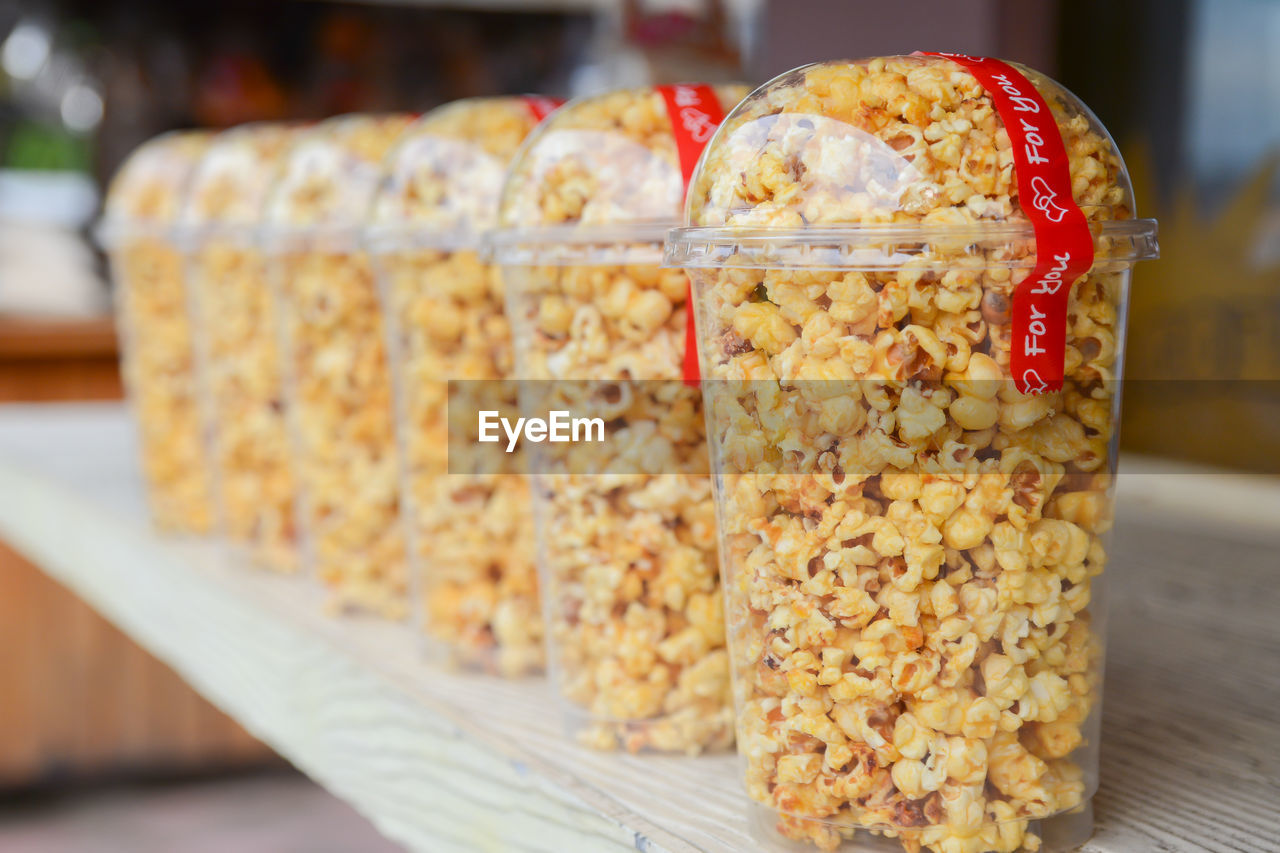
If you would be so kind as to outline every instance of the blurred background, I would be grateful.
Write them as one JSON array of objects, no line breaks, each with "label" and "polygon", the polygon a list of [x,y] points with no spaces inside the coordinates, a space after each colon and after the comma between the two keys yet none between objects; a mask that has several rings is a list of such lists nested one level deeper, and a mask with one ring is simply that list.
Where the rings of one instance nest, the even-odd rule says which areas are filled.
[{"label": "blurred background", "polygon": [[[696,79],[761,81],[804,62],[928,49],[997,55],[1043,69],[1081,96],[1112,130],[1136,178],[1140,215],[1159,218],[1163,260],[1139,266],[1132,302],[1123,442],[1125,449],[1265,474],[1280,473],[1280,6],[1278,0],[900,0],[894,3],[843,0],[373,0],[359,4],[301,0],[0,0],[0,401],[113,399],[121,395],[105,265],[89,237],[107,179],[134,146],[163,130],[384,109],[422,110],[464,96],[531,92],[568,96],[628,85]],[[392,850],[348,808],[307,782],[68,593],[0,544],[0,851],[174,850]]]}]

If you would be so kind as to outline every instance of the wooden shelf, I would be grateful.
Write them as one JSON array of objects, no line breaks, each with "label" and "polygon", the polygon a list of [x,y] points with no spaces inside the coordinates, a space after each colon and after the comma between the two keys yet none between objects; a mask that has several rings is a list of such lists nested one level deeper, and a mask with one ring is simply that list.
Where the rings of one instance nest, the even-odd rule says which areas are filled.
[{"label": "wooden shelf", "polygon": [[0,313],[0,401],[46,402],[60,399],[95,400],[120,399],[122,392],[118,363],[116,334],[112,317],[65,319],[7,316]]},{"label": "wooden shelf", "polygon": [[87,357],[105,356],[111,358],[117,357],[117,343],[114,320],[110,317],[99,317],[75,319],[52,319],[11,317],[0,314],[0,358],[19,360],[24,359]]},{"label": "wooden shelf", "polygon": [[[421,661],[409,627],[325,617],[321,592],[305,580],[268,575],[241,565],[214,542],[161,540],[147,528],[128,418],[117,404],[0,407],[0,535],[179,672],[194,687],[326,787],[355,805],[387,835],[414,850],[642,851],[737,851],[757,849],[748,836],[734,758],[724,755],[696,759],[598,754],[563,740],[555,700],[542,680],[511,682],[438,670]],[[1148,466],[1120,487],[1125,502],[1111,564],[1115,580],[1104,728],[1102,788],[1095,802],[1098,831],[1087,852],[1274,850],[1280,794],[1280,644],[1275,627],[1280,607],[1276,549],[1280,542],[1280,487],[1256,478],[1241,487],[1217,474]]]}]

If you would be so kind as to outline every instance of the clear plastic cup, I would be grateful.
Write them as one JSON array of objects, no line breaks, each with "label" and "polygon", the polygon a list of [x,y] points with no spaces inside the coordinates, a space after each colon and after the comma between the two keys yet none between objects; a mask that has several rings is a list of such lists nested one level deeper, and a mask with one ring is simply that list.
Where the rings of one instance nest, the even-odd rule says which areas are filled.
[{"label": "clear plastic cup", "polygon": [[947,59],[914,56],[810,65],[780,76],[740,104],[709,145],[690,192],[687,228],[673,232],[667,257],[693,277],[719,518],[740,751],[760,839],[783,837],[827,848],[927,850],[943,853],[1071,849],[1087,840],[1096,785],[1105,616],[1104,569],[1111,519],[1125,314],[1131,264],[1156,255],[1154,222],[1135,219],[1130,181],[1113,141],[1088,109],[1055,81],[1023,69],[1050,108],[1068,151],[1071,189],[1094,235],[1094,267],[1073,288],[1066,314],[1065,385],[1061,392],[1024,397],[1009,377],[1012,291],[1034,266],[1037,241],[1014,182],[1011,143],[990,96],[967,70]]},{"label": "clear plastic cup", "polygon": [[220,531],[231,543],[245,548],[253,562],[279,571],[296,571],[298,563],[295,523],[295,482],[290,457],[276,311],[271,292],[267,261],[257,234],[269,191],[291,145],[303,131],[298,127],[276,124],[258,124],[232,129],[216,136],[196,168],[181,220],[187,252],[186,274],[192,304],[203,406],[209,417],[210,455]]},{"label": "clear plastic cup", "polygon": [[183,268],[183,254],[175,228],[194,167],[212,136],[201,132],[176,132],[157,137],[138,148],[120,169],[109,189],[97,236],[109,256],[113,275],[123,380],[139,432],[142,467],[152,519],[157,528],[169,532],[201,534],[211,531],[215,518],[204,431],[204,419],[198,400],[192,325]]},{"label": "clear plastic cup", "polygon": [[287,412],[298,488],[298,526],[305,568],[330,587],[332,607],[400,620],[408,614],[407,575],[403,529],[399,517],[399,480],[385,335],[371,260],[362,243],[364,224],[381,177],[382,160],[413,117],[406,115],[350,115],[327,120],[306,130],[292,149],[267,202],[262,244],[270,259],[272,284],[280,317]]},{"label": "clear plastic cup", "polygon": [[[449,459],[448,412],[467,403],[457,396],[486,396],[512,373],[512,352],[500,279],[495,268],[479,256],[479,239],[495,224],[500,190],[511,158],[538,121],[538,114],[524,97],[466,99],[431,111],[410,127],[388,159],[385,178],[372,212],[369,241],[379,276],[398,411],[397,424],[403,467],[403,496],[415,612],[431,658],[512,677],[541,670],[544,657],[534,552],[533,519],[527,478],[515,473],[480,473],[463,458]],[[451,398],[448,380],[468,380],[455,385]]]},{"label": "clear plastic cup", "polygon": [[[663,236],[679,215],[685,192],[672,127],[661,93],[641,88],[581,99],[562,107],[536,130],[515,162],[504,189],[499,228],[492,238],[506,289],[515,340],[522,415],[541,410],[542,392],[550,390],[566,410],[604,414],[618,428],[651,435],[650,449],[667,442],[662,464],[621,473],[614,458],[589,458],[586,447],[576,453],[582,474],[550,466],[535,473],[535,504],[551,677],[564,701],[570,733],[596,748],[688,752],[727,747],[732,737],[722,605],[715,549],[713,508],[699,393],[681,384],[688,282],[681,271],[660,269]],[[591,384],[618,379],[615,398],[600,403]],[[717,89],[726,110],[746,92],[741,86]]]}]

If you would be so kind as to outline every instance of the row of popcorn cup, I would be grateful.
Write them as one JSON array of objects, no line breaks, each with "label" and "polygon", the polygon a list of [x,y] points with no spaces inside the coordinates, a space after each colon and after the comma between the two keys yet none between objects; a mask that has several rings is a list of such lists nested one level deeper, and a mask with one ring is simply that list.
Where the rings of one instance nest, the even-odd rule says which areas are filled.
[{"label": "row of popcorn cup", "polygon": [[[527,477],[446,474],[445,380],[510,378],[512,355],[498,268],[481,257],[478,237],[493,226],[508,162],[539,117],[521,98],[466,102],[437,111],[410,125],[402,117],[346,117],[309,128],[254,127],[200,139],[206,152],[191,159],[187,210],[165,251],[186,256],[185,279],[176,265],[164,282],[172,297],[166,319],[186,325],[202,371],[187,363],[180,384],[187,389],[185,433],[197,436],[202,406],[211,425],[204,463],[193,455],[175,474],[211,475],[224,533],[279,569],[301,561],[335,590],[335,605],[398,618],[413,603],[428,636],[464,662],[510,675],[539,670],[544,658]],[[688,645],[663,681],[638,672],[645,648],[618,655],[608,650],[610,619],[559,636],[553,648],[559,669],[579,685],[600,679],[623,659],[629,674],[579,696],[582,714],[607,720],[586,737],[641,748],[693,751],[729,743],[731,728],[710,484],[704,470],[692,488],[668,489],[667,503],[631,520],[622,505],[592,521],[603,544],[638,530],[680,528],[662,541],[641,540],[646,563],[679,566],[672,611],[649,600],[631,618],[657,624],[657,636],[636,636],[632,646]],[[643,290],[667,304],[640,347],[616,359],[657,354],[650,376],[678,377],[678,356],[664,352],[683,335],[687,278],[659,268],[664,231],[678,223],[683,195],[662,97],[647,90],[585,101],[556,114],[538,151],[573,140],[559,167],[594,169],[594,177],[625,176],[632,165],[641,167],[636,187],[619,183],[588,206],[588,225],[640,223],[644,242],[626,265],[596,258],[582,274],[635,275]],[[685,390],[679,430],[694,433],[683,453],[705,457],[697,395]],[[169,436],[144,430],[144,453],[164,454]],[[133,159],[141,163],[187,136],[162,139]],[[149,477],[153,497],[182,484]],[[127,235],[111,241],[118,256],[132,243]],[[122,295],[136,290],[136,280],[122,274]],[[580,364],[556,377],[591,376]],[[608,208],[623,202],[639,205],[620,214]],[[126,334],[126,359],[140,337]],[[203,526],[175,523],[170,528],[199,532]],[[564,555],[552,548],[552,566],[564,564]],[[411,599],[405,592],[411,575],[418,588]],[[280,163],[269,179],[273,145]]]},{"label": "row of popcorn cup", "polygon": [[[401,524],[402,480],[419,527],[429,519],[420,474],[433,475],[430,446],[436,424],[420,420],[400,438],[412,467],[402,479],[393,404],[393,377],[417,378],[436,370],[431,383],[404,385],[400,408],[425,412],[420,401],[456,369],[464,376],[492,376],[501,363],[478,373],[474,363],[496,318],[486,318],[466,336],[473,353],[448,353],[452,361],[432,363],[420,349],[423,341],[445,345],[428,325],[440,315],[422,311],[423,300],[454,268],[421,270],[426,285],[413,290],[406,275],[423,253],[398,239],[411,228],[445,237],[438,223],[422,217],[446,215],[429,182],[461,165],[448,159],[472,141],[495,150],[457,180],[500,183],[508,157],[537,119],[520,98],[463,101],[424,116],[346,116],[309,126],[253,125],[216,134],[176,132],[145,145],[131,158],[112,185],[101,235],[114,264],[128,393],[139,421],[147,491],[158,528],[177,533],[205,533],[214,527],[264,565],[287,571],[302,565],[332,588],[334,607],[402,619],[410,609],[405,525]],[[542,658],[536,620],[511,619],[512,659]],[[525,609],[537,610],[530,556],[531,528],[508,545],[529,565],[518,582]],[[480,294],[466,293],[468,314],[502,314]],[[370,210],[383,227],[378,240],[365,239]],[[473,185],[465,197],[455,192],[456,202],[476,204],[483,194]],[[519,528],[528,508],[500,514]],[[453,633],[484,634],[485,625],[458,625]],[[431,523],[462,530],[469,526],[431,518]],[[474,565],[482,560],[473,552],[456,562]],[[493,614],[472,614],[471,622],[489,622]],[[406,363],[389,365],[389,350]],[[497,185],[487,191],[496,208]],[[487,536],[475,548],[492,547]]]},{"label": "row of popcorn cup", "polygon": [[[737,740],[759,836],[834,849],[850,840],[937,853],[1069,849],[1087,838],[1096,783],[1105,579],[1129,268],[1155,254],[1154,223],[1136,219],[1126,171],[1111,138],[1083,104],[1051,80],[1026,70],[1064,137],[1073,196],[1091,226],[1096,261],[1070,293],[1062,391],[1024,396],[1010,382],[1011,302],[1034,262],[1037,242],[1018,190],[1010,139],[990,95],[966,68],[943,57],[914,56],[805,66],[756,90],[717,89],[728,117],[706,149],[686,201],[670,114],[656,90],[625,91],[571,102],[540,124],[449,107],[418,122],[440,124],[439,140],[414,143],[401,118],[401,144],[326,140],[296,141],[266,209],[276,282],[282,390],[270,397],[276,436],[292,431],[301,538],[317,571],[351,603],[398,617],[409,605],[407,564],[425,633],[469,663],[512,675],[539,667],[543,645],[574,736],[597,747],[697,753]],[[593,473],[550,465],[532,474],[461,474],[446,455],[446,379],[565,380],[555,392],[572,397],[577,382],[635,381],[610,413],[610,428],[660,439],[667,470],[623,473],[602,457]],[[129,384],[140,414],[177,408],[173,387],[147,400],[140,310],[122,295]],[[679,380],[691,276],[706,400]],[[368,209],[374,223],[362,238],[352,212]],[[205,445],[196,439],[183,457],[197,469]],[[148,462],[148,479],[184,470]],[[592,411],[592,399],[563,399],[566,407]],[[211,485],[181,492],[192,507]],[[158,279],[157,259],[131,262]],[[193,333],[169,329],[171,348]],[[386,177],[372,177],[390,148]]]}]

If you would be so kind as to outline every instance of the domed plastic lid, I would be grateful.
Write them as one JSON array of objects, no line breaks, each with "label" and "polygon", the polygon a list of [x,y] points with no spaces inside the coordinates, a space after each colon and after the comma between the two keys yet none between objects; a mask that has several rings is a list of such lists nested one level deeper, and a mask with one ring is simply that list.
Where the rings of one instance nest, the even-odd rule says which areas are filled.
[{"label": "domed plastic lid", "polygon": [[291,146],[304,131],[300,126],[272,123],[260,123],[235,128],[216,135],[195,168],[181,219],[183,227],[194,229],[213,227],[221,231],[238,233],[247,238],[252,236],[254,228],[262,221],[268,194]]},{"label": "domed plastic lid", "polygon": [[[1036,133],[1011,136],[992,96],[966,67],[948,57],[916,55],[814,64],[779,76],[739,104],[711,141],[690,188],[686,227],[672,234],[667,261],[678,266],[789,266],[878,268],[899,266],[912,255],[946,254],[1005,246],[1011,251],[985,255],[1005,266],[1034,264],[1034,230],[1016,180],[1014,137],[1033,147],[1026,154],[1037,158]],[[1032,70],[1016,66],[1047,104],[1064,143],[1073,196],[1094,235],[1097,259],[1131,261],[1156,256],[1154,221],[1136,220],[1130,179],[1113,140],[1087,107],[1058,83]]]},{"label": "domed plastic lid", "polygon": [[532,97],[471,98],[446,105],[424,115],[404,133],[387,160],[383,182],[373,206],[369,236],[376,249],[390,249],[417,246],[459,248],[476,245],[480,234],[496,224],[501,187],[511,161],[527,136],[558,102]]},{"label": "domed plastic lid", "polygon": [[131,154],[112,180],[106,197],[103,216],[97,228],[98,241],[107,249],[113,248],[119,240],[142,234],[167,235],[178,220],[195,167],[208,146],[214,134],[201,131],[178,131],[164,134],[146,142]]},{"label": "domed plastic lid", "polygon": [[[681,223],[685,190],[677,142],[666,100],[658,87],[616,91],[574,100],[555,112],[531,136],[513,164],[502,193],[498,230],[490,237],[499,263],[609,263],[660,262],[660,245],[670,228]],[[740,84],[712,88],[724,113],[749,91]]]},{"label": "domed plastic lid", "polygon": [[382,176],[382,163],[388,152],[415,117],[407,114],[347,115],[326,120],[305,130],[289,151],[282,169],[267,201],[264,233],[267,248],[285,249],[296,239],[321,238],[331,249],[349,250],[359,245],[361,234]]}]

